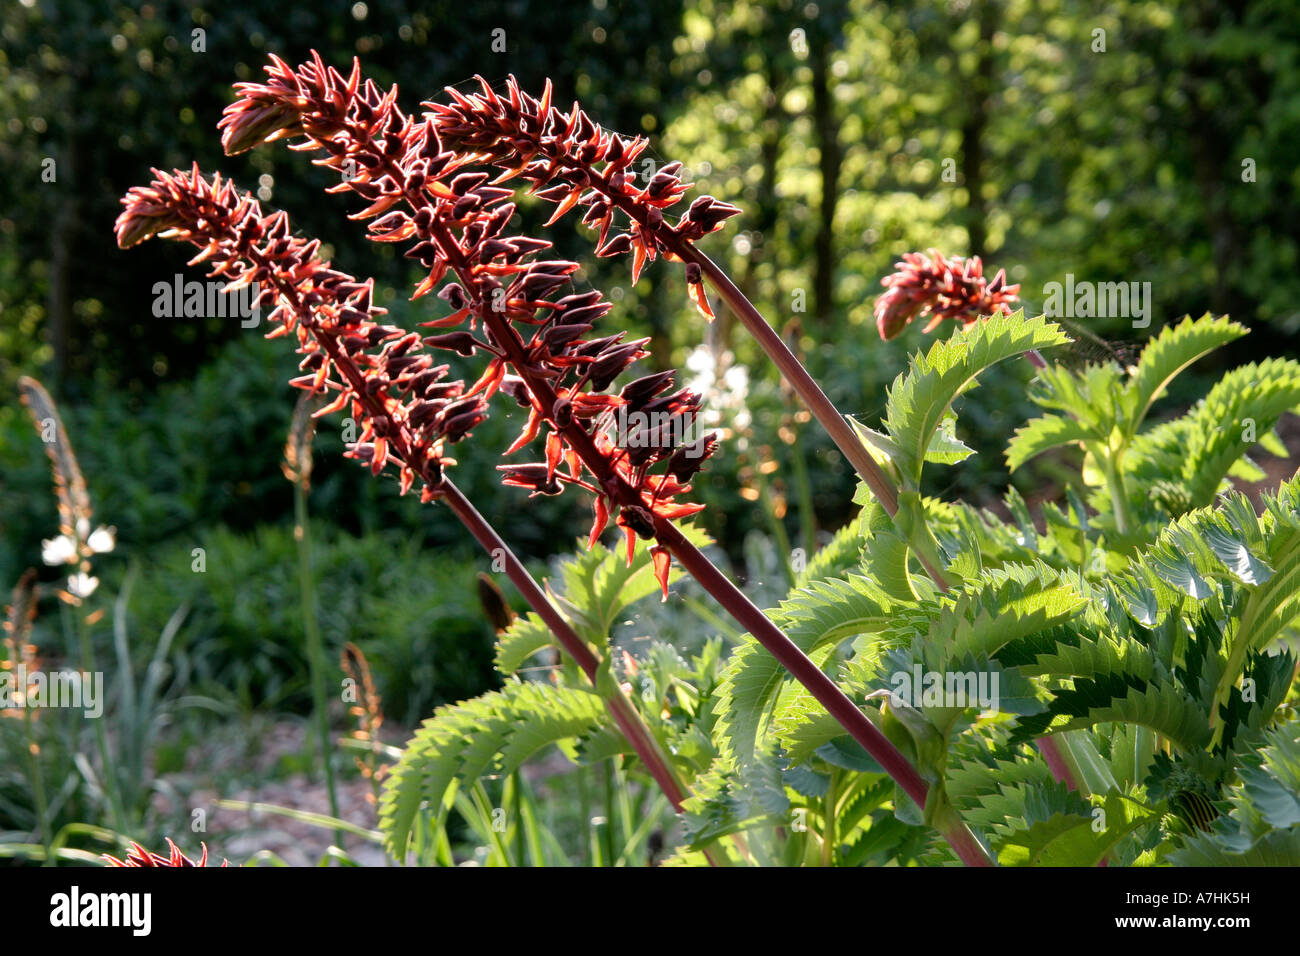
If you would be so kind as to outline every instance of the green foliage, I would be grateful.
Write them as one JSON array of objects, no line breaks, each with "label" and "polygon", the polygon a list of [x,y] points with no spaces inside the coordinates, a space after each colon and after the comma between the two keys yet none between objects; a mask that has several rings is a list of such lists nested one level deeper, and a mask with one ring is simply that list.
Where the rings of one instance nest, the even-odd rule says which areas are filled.
[{"label": "green foliage", "polygon": [[[599,543],[577,556],[560,562],[558,576],[564,583],[564,588],[551,594],[580,636],[604,652],[613,628],[627,607],[660,590],[660,585],[654,575],[649,548],[645,542],[638,539],[632,562],[628,563],[623,554],[612,552]],[[496,667],[504,675],[513,675],[532,657],[545,648],[554,646],[554,636],[536,612],[530,611],[515,620],[498,638],[496,649]],[[708,544],[709,538],[697,527],[684,528],[687,538],[699,547]],[[680,577],[680,569],[675,563],[670,572],[670,585]]]},{"label": "green foliage", "polygon": [[[380,805],[380,824],[390,853],[402,860],[420,832],[443,824],[445,795],[479,786],[484,777],[514,773],[526,760],[552,744],[560,744],[569,760],[583,768],[604,762],[612,774],[634,751],[606,708],[606,694],[620,694],[620,680],[631,688],[627,696],[669,752],[677,769],[693,775],[707,769],[716,757],[709,735],[721,650],[720,641],[709,641],[692,661],[685,661],[672,645],[655,641],[636,659],[610,642],[613,626],[632,605],[659,591],[646,542],[638,540],[632,559],[599,545],[559,564],[555,577],[564,584],[552,598],[609,669],[621,654],[619,680],[598,679],[595,688],[561,652],[561,665],[550,668],[551,682],[520,679],[528,659],[548,647],[560,650],[553,636],[534,612],[520,617],[497,638],[496,664],[506,683],[501,690],[441,708],[423,723],[391,769]],[[687,528],[688,537],[701,546],[709,541],[701,531]]]},{"label": "green foliage", "polygon": [[[1244,455],[1257,443],[1278,451],[1273,429],[1284,412],[1300,406],[1300,363],[1287,359],[1268,359],[1229,371],[1194,408],[1175,418],[1145,428],[1151,406],[1183,370],[1215,349],[1245,334],[1243,326],[1208,315],[1164,328],[1144,349],[1136,364],[1126,372],[1115,363],[1091,364],[1077,371],[1058,366],[1042,370],[1030,394],[1048,412],[1019,429],[1005,452],[1009,466],[1017,469],[1033,457],[1062,446],[1080,447],[1086,451],[1081,484],[1092,488],[1087,501],[1128,546],[1148,539],[1163,521],[1211,503],[1229,475],[1261,476]],[[1165,570],[1190,585],[1195,583],[1183,561]]]},{"label": "green foliage", "polygon": [[935,435],[955,398],[975,385],[976,376],[999,361],[1032,350],[1063,344],[1069,341],[1060,328],[1042,318],[1026,320],[1022,311],[1011,316],[997,315],[958,331],[947,339],[936,341],[925,354],[918,354],[911,359],[908,371],[897,378],[889,390],[884,422],[891,445],[889,457],[897,470],[911,488],[919,483],[923,463],[930,459]]},{"label": "green foliage", "polygon": [[[473,695],[493,685],[490,626],[477,599],[476,564],[450,554],[421,550],[419,540],[390,533],[353,536],[313,521],[313,561],[319,620],[327,658],[336,671],[340,652],[347,641],[357,644],[368,657],[388,717],[410,726],[440,704]],[[160,630],[177,603],[186,602],[191,611],[177,639],[194,662],[195,680],[219,696],[233,697],[243,708],[277,706],[302,709],[307,706],[306,666],[300,619],[296,542],[291,527],[264,526],[247,535],[220,528],[196,535],[190,542],[156,550],[145,559],[130,613],[145,630]],[[204,571],[196,574],[194,548],[203,548]]]},{"label": "green foliage", "polygon": [[[1206,318],[1162,332],[1128,373],[1114,365],[1042,369],[1033,393],[1052,417],[1021,432],[1012,449],[1015,465],[1067,439],[1089,449],[1062,505],[1046,503],[1039,523],[1014,490],[1004,500],[1009,519],[905,491],[894,519],[860,493],[864,511],[805,568],[792,592],[768,616],[852,697],[929,784],[924,809],[903,795],[878,764],[754,638],[745,635],[724,660],[717,642],[707,659],[686,664],[669,644],[655,642],[624,676],[690,783],[676,863],[698,863],[704,851],[735,865],[953,863],[927,825],[957,819],[971,827],[1002,865],[1040,866],[1196,862],[1296,862],[1297,791],[1293,707],[1300,565],[1300,476],[1263,497],[1259,511],[1239,492],[1160,518],[1158,509],[1137,510],[1135,495],[1082,494],[1091,472],[1108,472],[1107,491],[1121,491],[1125,452],[1155,468],[1146,413],[1182,368],[1241,331],[1230,322]],[[393,851],[438,818],[443,794],[555,741],[580,765],[625,759],[630,750],[570,665],[551,670],[556,684],[525,693],[513,679],[506,691],[438,712],[407,750],[386,790],[383,825]],[[883,461],[913,484],[940,433],[942,462],[957,431],[950,405],[990,360],[1058,340],[1041,319],[1024,328],[994,319],[935,346],[894,386],[883,432],[861,429]],[[595,649],[610,653],[609,628],[652,590],[642,550],[629,566],[599,547],[559,567],[561,607]],[[498,664],[513,672],[551,641],[538,620],[523,617],[500,638]],[[1266,384],[1238,405],[1259,415],[1284,388]],[[1175,454],[1165,478],[1187,492],[1199,480]],[[916,559],[919,548],[942,567],[951,587],[937,588]],[[1055,747],[1074,786],[1055,778],[1038,748]],[[1214,470],[1231,451],[1196,458]]]},{"label": "green foliage", "polygon": [[[771,614],[791,638],[840,684],[932,784],[924,814],[891,789],[881,806],[895,827],[887,853],[906,853],[903,835],[944,812],[955,813],[985,839],[1003,866],[1210,862],[1229,850],[1222,834],[1240,834],[1230,846],[1247,862],[1291,860],[1295,781],[1277,729],[1293,684],[1296,658],[1277,639],[1296,640],[1300,477],[1262,498],[1261,514],[1238,492],[1169,515],[1137,508],[1138,483],[1121,496],[1080,494],[1098,472],[1133,474],[1122,455],[1154,465],[1146,414],[1177,374],[1209,350],[1242,334],[1241,326],[1208,317],[1161,332],[1128,373],[1115,365],[1040,369],[1033,395],[1050,414],[1021,430],[1008,453],[1014,467],[1062,443],[1082,443],[1089,452],[1062,508],[1048,502],[1038,524],[1014,490],[1006,498],[1009,522],[966,505],[913,497],[892,521],[863,494],[855,549],[840,535],[825,560],[838,571],[812,576]],[[818,804],[837,773],[872,787],[889,781],[866,755],[844,760],[857,744],[750,638],[734,651],[720,689],[715,737],[721,758],[698,784],[689,827],[697,846],[723,845],[733,832],[766,849],[751,862],[787,859],[830,831]],[[947,416],[951,395],[971,386],[965,370],[944,376],[962,355],[960,333],[913,362],[912,374],[894,385],[884,433],[861,430],[883,463],[908,462],[901,476],[915,482],[935,423]],[[1288,401],[1289,365],[1268,361],[1232,373],[1210,395],[1244,394],[1233,406],[1272,426]],[[1164,478],[1185,492],[1213,487],[1243,448],[1224,442],[1225,451],[1170,454]],[[838,818],[836,862],[886,833],[881,819]],[[1013,354],[1024,339],[988,321],[979,342],[984,355]],[[939,682],[937,699],[897,697],[915,673],[961,678],[956,686]],[[913,559],[919,546],[942,557],[952,588],[936,589]],[[1044,738],[1055,742],[1078,788],[1056,781],[1036,749]],[[789,810],[774,798],[749,803],[750,788],[770,788],[767,766],[780,767]],[[778,829],[801,806],[814,815],[811,837]],[[982,685],[998,688],[991,708],[951,692]],[[1235,817],[1221,815],[1221,793],[1236,801]],[[1142,520],[1119,524],[1115,502]],[[1252,756],[1267,740],[1271,748],[1257,770]],[[1191,456],[1214,478],[1188,470]]]},{"label": "green foliage", "polygon": [[[888,619],[894,602],[866,576],[852,575],[845,579],[832,579],[815,583],[797,593],[773,614],[773,620],[804,653],[812,654],[825,647],[838,644],[859,634],[880,629]],[[747,762],[753,755],[761,726],[774,698],[788,676],[777,660],[750,637],[734,651],[719,690],[719,738],[724,754],[737,763]]]},{"label": "green foliage", "polygon": [[1246,334],[1244,327],[1223,317],[1214,319],[1208,315],[1195,323],[1187,316],[1181,324],[1166,326],[1144,349],[1131,376],[1131,387],[1124,392],[1129,404],[1125,411],[1126,432],[1131,436],[1135,434],[1155,401],[1160,398],[1171,381],[1189,366],[1212,351]]},{"label": "green foliage", "polygon": [[595,728],[604,706],[598,694],[571,688],[558,688],[532,682],[512,682],[499,691],[441,709],[424,723],[408,744],[401,760],[394,766],[385,787],[380,816],[390,853],[403,859],[415,816],[427,802],[436,812],[448,788],[456,781],[471,783],[489,772],[512,773],[523,760],[548,744],[571,739]]},{"label": "green foliage", "polygon": [[1231,808],[1207,831],[1197,832],[1186,839],[1170,856],[1172,862],[1185,866],[1294,866],[1300,858],[1300,720],[1293,720],[1265,734],[1262,747],[1253,753],[1243,755],[1238,782],[1227,791],[1226,800]]}]

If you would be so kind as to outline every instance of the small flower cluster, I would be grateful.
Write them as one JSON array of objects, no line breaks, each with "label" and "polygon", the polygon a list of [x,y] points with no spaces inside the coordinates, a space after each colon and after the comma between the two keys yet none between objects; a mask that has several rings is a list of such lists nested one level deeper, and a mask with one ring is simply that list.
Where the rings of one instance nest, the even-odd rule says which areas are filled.
[{"label": "small flower cluster", "polygon": [[112,552],[115,546],[115,529],[101,525],[92,531],[88,520],[82,518],[77,520],[71,533],[66,532],[52,539],[42,539],[42,560],[46,565],[55,566],[66,564],[78,566],[76,571],[68,576],[67,592],[78,600],[88,598],[98,587],[99,579],[91,574],[90,559],[92,555]]},{"label": "small flower cluster", "polygon": [[362,282],[318,259],[319,242],[291,236],[288,218],[282,211],[265,216],[256,201],[216,175],[208,182],[195,166],[190,173],[156,171],[151,186],[133,188],[122,201],[125,207],[116,224],[119,245],[125,248],[155,234],[188,241],[202,249],[190,264],[211,260],[214,274],[229,279],[233,288],[257,284],[256,306],[274,300],[271,321],[280,323],[270,337],[296,333],[303,374],[291,383],[315,394],[338,393],[314,415],[318,417],[350,406],[353,417],[364,424],[358,440],[346,453],[379,473],[388,463],[398,466],[402,494],[420,477],[425,501],[437,496],[444,466],[455,462],[444,454],[446,446],[462,439],[487,416],[483,398],[467,394],[462,382],[444,381],[449,367],[435,364],[419,334],[375,321],[387,310],[372,305],[372,280]]},{"label": "small flower cluster", "polygon": [[[716,230],[741,209],[707,195],[698,197],[674,225],[665,220],[665,212],[680,202],[692,184],[681,182],[682,163],[672,161],[657,170],[643,188],[636,185],[632,164],[648,145],[644,137],[628,138],[603,130],[575,103],[568,114],[551,105],[552,89],[549,79],[539,99],[524,93],[511,75],[504,96],[498,96],[480,76],[481,92],[468,95],[447,87],[451,103],[425,102],[446,145],[504,169],[500,182],[515,177],[531,184],[533,192],[557,206],[548,226],[578,205],[585,209],[583,223],[599,231],[596,255],[604,257],[632,252],[632,279],[636,282],[646,261],[662,254],[675,259],[682,244],[695,241]],[[706,319],[713,319],[698,266],[689,262],[686,275],[689,296]],[[627,230],[610,236],[616,208],[628,221]]]},{"label": "small flower cluster", "polygon": [[[202,855],[198,861],[194,861],[181,852],[174,842],[167,838],[170,854],[165,856],[149,851],[137,843],[132,842],[132,849],[123,860],[104,853],[103,858],[111,867],[126,868],[143,868],[147,867],[164,868],[207,868],[208,850],[205,844],[201,843]],[[224,858],[220,867],[225,868],[232,865]]]},{"label": "small flower cluster", "polygon": [[999,270],[991,281],[984,278],[981,258],[945,257],[933,248],[928,254],[907,252],[895,266],[896,271],[881,281],[888,289],[876,300],[875,315],[879,334],[884,341],[895,337],[917,317],[931,317],[924,331],[929,332],[946,319],[954,319],[970,326],[982,316],[1011,312],[1011,304],[1018,298],[1019,284],[1007,285],[1005,270]]},{"label": "small flower cluster", "polygon": [[[507,454],[520,450],[546,431],[544,462],[502,466],[505,483],[541,494],[559,494],[564,484],[576,484],[596,494],[593,543],[615,511],[631,546],[634,536],[654,537],[656,519],[672,520],[695,513],[703,507],[674,501],[717,445],[712,435],[688,443],[683,439],[699,410],[699,397],[688,389],[671,392],[672,372],[643,377],[614,394],[600,394],[645,353],[645,340],[624,341],[624,333],[584,339],[612,307],[596,290],[560,295],[579,267],[574,261],[538,259],[551,243],[504,232],[515,211],[511,191],[490,185],[488,173],[462,171],[475,157],[446,149],[433,119],[413,120],[396,107],[396,88],[382,94],[371,81],[362,82],[357,64],[348,78],[316,59],[296,71],[274,58],[266,84],[239,84],[240,99],[228,107],[222,122],[228,152],[255,146],[257,133],[274,126],[273,136],[290,129],[304,138],[291,148],[322,151],[316,163],[341,170],[344,180],[330,191],[353,191],[371,204],[351,218],[369,220],[370,239],[382,242],[412,241],[406,254],[429,270],[412,297],[421,297],[452,276],[437,292],[452,312],[422,325],[442,329],[466,327],[425,337],[424,344],[468,356],[489,355],[487,370],[466,394],[489,398],[500,389],[529,411],[526,426]],[[615,411],[645,415],[647,434],[610,435]],[[656,566],[666,584],[668,555],[656,551]],[[670,189],[655,201],[666,201],[681,190]],[[663,473],[651,474],[650,467],[663,462]]]}]

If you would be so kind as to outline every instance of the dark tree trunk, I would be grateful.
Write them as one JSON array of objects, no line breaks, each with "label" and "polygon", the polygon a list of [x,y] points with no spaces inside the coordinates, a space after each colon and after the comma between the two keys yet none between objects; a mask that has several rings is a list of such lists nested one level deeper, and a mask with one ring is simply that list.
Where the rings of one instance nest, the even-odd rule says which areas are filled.
[{"label": "dark tree trunk", "polygon": [[[780,215],[776,191],[778,166],[786,117],[781,102],[785,89],[785,72],[777,61],[778,53],[765,56],[765,76],[767,87],[764,96],[764,112],[760,150],[762,173],[758,188],[752,221],[756,240],[742,268],[737,284],[751,301],[760,302],[762,297],[757,288],[757,272],[759,264],[768,263],[776,270],[777,243],[773,240]],[[727,323],[718,329],[718,340],[723,348],[729,347],[731,330],[734,322],[729,310],[722,309],[719,318]],[[774,315],[782,316],[790,313],[789,303],[768,299]]]},{"label": "dark tree trunk", "polygon": [[814,243],[815,269],[813,287],[814,314],[819,322],[827,323],[834,314],[834,273],[835,269],[834,224],[843,154],[839,141],[829,69],[829,62],[834,46],[834,38],[816,31],[811,38],[809,56],[812,73],[813,124],[819,153],[819,169],[821,182],[818,227]]},{"label": "dark tree trunk", "polygon": [[967,82],[967,101],[961,133],[962,168],[967,194],[966,224],[970,255],[985,257],[987,253],[987,227],[988,209],[983,194],[986,131],[994,78],[994,61],[993,40],[999,18],[1000,8],[994,0],[986,0],[979,4],[979,19],[980,35],[975,73]]}]

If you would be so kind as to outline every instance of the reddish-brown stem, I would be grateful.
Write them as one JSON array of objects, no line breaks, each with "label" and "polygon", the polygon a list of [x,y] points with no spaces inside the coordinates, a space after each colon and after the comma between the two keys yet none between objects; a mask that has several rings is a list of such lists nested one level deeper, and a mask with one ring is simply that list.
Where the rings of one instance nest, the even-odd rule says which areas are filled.
[{"label": "reddish-brown stem", "polygon": [[[799,394],[854,466],[891,517],[897,510],[897,492],[887,475],[880,469],[820,388],[758,311],[720,267],[691,244],[684,241],[672,243],[674,253],[685,261],[698,264],[702,272]],[[1036,742],[1054,778],[1065,783],[1072,790],[1079,789],[1056,741],[1045,736]],[[928,574],[943,591],[949,590],[943,574],[921,555],[916,554]],[[1037,350],[1026,352],[1026,358],[1035,369],[1046,368],[1046,362]],[[864,470],[860,458],[869,466]]]},{"label": "reddish-brown stem", "polygon": [[[564,649],[595,685],[599,660],[547,597],[533,577],[491,526],[451,481],[444,477],[441,497],[489,554],[503,556],[507,575],[528,603],[545,622]],[[676,811],[682,813],[686,794],[649,730],[621,693],[606,701],[612,716]]]},{"label": "reddish-brown stem", "polygon": [[[928,787],[918,772],[884,735],[829,677],[823,672],[729,580],[670,522],[656,518],[656,531],[659,542],[667,546],[684,568],[802,684],[903,789],[919,807],[925,807]],[[944,830],[943,834],[962,861],[971,866],[992,866],[988,854],[964,825],[957,824]]]},{"label": "reddish-brown stem", "polygon": [[898,507],[898,493],[893,483],[874,460],[843,417],[779,335],[720,267],[692,244],[668,237],[667,241],[675,255],[684,261],[698,264],[703,274],[817,419],[889,514],[894,516]]},{"label": "reddish-brown stem", "polygon": [[802,683],[895,780],[918,805],[924,806],[928,787],[918,772],[832,680],[828,677],[678,530],[669,522],[659,519],[656,523],[657,537],[713,597]]},{"label": "reddish-brown stem", "polygon": [[[891,518],[898,511],[898,491],[889,477],[879,466],[853,431],[846,418],[841,415],[806,369],[781,338],[724,271],[706,255],[684,240],[675,241],[670,237],[668,241],[674,253],[684,261],[698,264],[702,272],[803,401],[810,412],[822,425]],[[916,556],[928,574],[942,590],[948,590],[948,584],[942,571],[917,551]]]},{"label": "reddish-brown stem", "polygon": [[1036,739],[1037,746],[1054,779],[1060,782],[1064,782],[1070,790],[1075,791],[1079,790],[1077,783],[1074,779],[1064,755],[1061,751],[1058,741],[1053,737],[1046,736]]}]

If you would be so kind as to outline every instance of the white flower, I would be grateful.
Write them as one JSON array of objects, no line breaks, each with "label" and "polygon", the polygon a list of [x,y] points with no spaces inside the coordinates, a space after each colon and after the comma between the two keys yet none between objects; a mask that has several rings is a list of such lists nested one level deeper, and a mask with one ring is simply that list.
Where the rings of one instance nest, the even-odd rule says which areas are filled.
[{"label": "white flower", "polygon": [[70,593],[79,598],[86,598],[93,594],[99,583],[98,578],[89,575],[84,572],[68,577],[68,589]]},{"label": "white flower", "polygon": [[104,553],[111,552],[115,546],[115,529],[100,525],[87,539],[87,545],[96,553]]},{"label": "white flower", "polygon": [[61,535],[53,539],[42,540],[42,559],[45,564],[53,566],[75,562],[78,552],[76,539],[69,535]]}]

